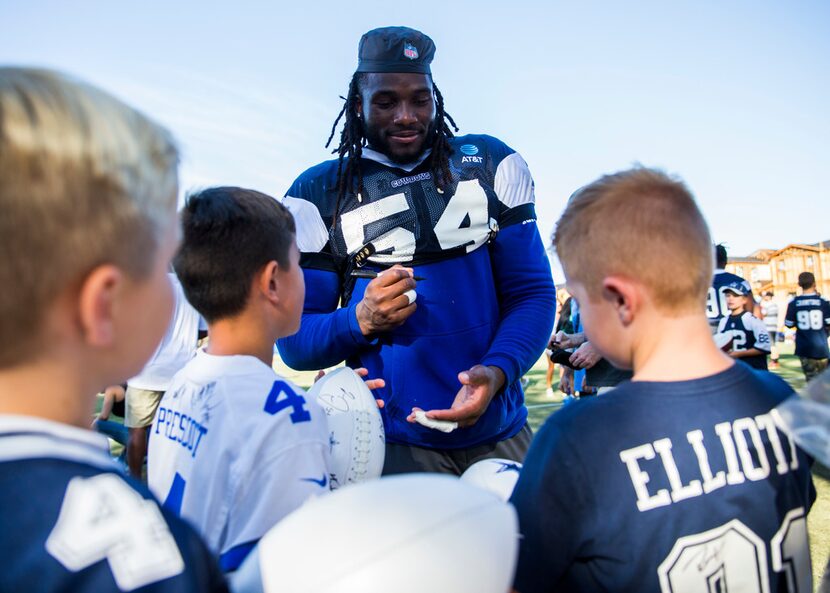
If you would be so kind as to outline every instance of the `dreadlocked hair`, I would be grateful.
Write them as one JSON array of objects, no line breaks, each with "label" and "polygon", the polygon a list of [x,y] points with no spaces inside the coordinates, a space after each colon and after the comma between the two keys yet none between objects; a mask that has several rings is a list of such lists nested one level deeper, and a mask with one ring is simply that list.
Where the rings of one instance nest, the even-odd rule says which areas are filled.
[{"label": "dreadlocked hair", "polygon": [[[360,95],[360,84],[363,79],[363,73],[356,72],[350,81],[347,97],[342,97],[344,104],[333,124],[330,135],[324,147],[329,147],[335,134],[338,123],[345,116],[339,144],[331,153],[338,155],[337,185],[338,193],[331,228],[335,228],[341,202],[347,191],[351,191],[359,195],[363,192],[363,178],[360,163],[363,148],[366,144],[364,133],[364,127],[359,115],[358,106]],[[437,86],[433,82],[433,92],[436,108],[434,128],[430,159],[431,163],[430,171],[438,189],[442,191],[452,182],[449,160],[452,150],[449,141],[459,129],[450,115],[445,111],[443,97]]]}]

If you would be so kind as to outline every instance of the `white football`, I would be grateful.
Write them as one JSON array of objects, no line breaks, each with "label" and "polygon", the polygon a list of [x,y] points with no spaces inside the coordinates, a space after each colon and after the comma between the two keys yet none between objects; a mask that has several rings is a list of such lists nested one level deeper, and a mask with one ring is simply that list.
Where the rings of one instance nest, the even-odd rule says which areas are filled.
[{"label": "white football", "polygon": [[713,339],[715,343],[718,348],[724,351],[730,351],[732,343],[734,339],[734,333],[730,330],[723,332],[717,332],[713,335]]},{"label": "white football", "polygon": [[506,459],[492,458],[479,461],[472,465],[461,475],[460,479],[468,483],[496,494],[502,500],[507,501],[512,494],[522,468],[522,463]]},{"label": "white football", "polygon": [[471,593],[504,593],[510,590],[518,553],[518,522],[514,508],[488,493],[450,476],[434,474],[407,474],[387,477],[340,490],[328,496],[315,498],[280,522],[260,540],[258,561],[265,593],[413,593],[436,592]]},{"label": "white football", "polygon": [[314,384],[308,392],[324,410],[328,423],[330,435],[330,483],[332,489],[377,478],[381,475],[385,457],[385,437],[382,419],[374,396],[366,386],[363,379],[350,368],[342,367],[329,372]]}]

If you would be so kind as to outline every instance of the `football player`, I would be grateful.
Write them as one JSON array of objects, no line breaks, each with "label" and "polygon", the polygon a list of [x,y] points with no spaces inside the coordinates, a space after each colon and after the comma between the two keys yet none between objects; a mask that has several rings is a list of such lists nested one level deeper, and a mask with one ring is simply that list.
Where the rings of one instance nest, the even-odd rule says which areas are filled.
[{"label": "football player", "polygon": [[119,465],[110,457],[106,438],[88,430],[99,386],[116,384],[139,371],[160,341],[171,314],[173,295],[166,271],[176,247],[177,149],[168,133],[146,117],[98,89],[54,72],[0,67],[0,307],[0,559],[0,591],[151,592],[227,591],[215,560],[191,527],[160,507],[145,487],[121,474]]},{"label": "football player", "polygon": [[[345,360],[350,367],[366,366],[374,376],[382,373],[388,384],[379,396],[385,401],[384,418],[387,443],[385,473],[432,471],[460,474],[472,463],[487,456],[522,460],[531,439],[520,379],[541,355],[549,338],[555,312],[555,291],[549,265],[535,220],[533,179],[523,158],[498,139],[484,135],[453,136],[454,123],[445,111],[443,98],[432,78],[430,65],[436,48],[430,38],[419,31],[403,27],[388,27],[367,32],[360,41],[357,65],[341,115],[346,118],[335,158],[305,171],[288,190],[284,200],[298,221],[301,262],[308,287],[301,331],[278,342],[283,361],[297,369],[325,368]],[[448,433],[429,427],[431,419],[459,425]]]},{"label": "football player", "polygon": [[[571,293],[580,306],[584,330],[597,349],[616,366],[633,369],[634,377],[603,396],[574,402],[550,417],[536,436],[511,499],[518,512],[522,535],[515,587],[520,593],[563,591],[635,591],[645,593],[676,591],[759,591],[810,590],[811,579],[806,517],[815,497],[808,457],[794,443],[774,407],[794,393],[780,377],[738,364],[715,346],[702,304],[711,280],[711,240],[705,220],[684,184],[657,171],[639,168],[602,177],[574,193],[557,225],[554,242]],[[659,249],[660,258],[642,258],[640,254]],[[677,276],[678,268],[692,272]]]},{"label": "football player", "polygon": [[764,323],[746,310],[747,302],[752,292],[748,293],[746,283],[741,281],[728,284],[723,289],[726,299],[727,306],[730,314],[720,320],[718,327],[718,334],[728,334],[731,339],[728,354],[734,358],[737,358],[757,369],[768,370],[767,357],[770,352],[770,338]]},{"label": "football player", "polygon": [[785,327],[796,329],[796,343],[795,354],[800,357],[801,366],[808,381],[827,368],[830,355],[828,348],[828,332],[830,328],[830,302],[816,292],[815,276],[810,272],[801,272],[798,278],[798,284],[802,291],[801,295],[797,296],[788,304],[785,320]]}]

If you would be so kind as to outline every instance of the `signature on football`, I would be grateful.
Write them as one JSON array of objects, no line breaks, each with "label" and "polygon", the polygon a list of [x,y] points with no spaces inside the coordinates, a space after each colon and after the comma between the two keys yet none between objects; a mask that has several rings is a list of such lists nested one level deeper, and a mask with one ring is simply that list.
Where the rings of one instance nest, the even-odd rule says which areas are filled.
[{"label": "signature on football", "polygon": [[324,393],[319,395],[318,398],[324,406],[328,406],[337,411],[342,412],[346,412],[350,411],[350,403],[356,400],[355,396],[341,387],[338,393]]}]

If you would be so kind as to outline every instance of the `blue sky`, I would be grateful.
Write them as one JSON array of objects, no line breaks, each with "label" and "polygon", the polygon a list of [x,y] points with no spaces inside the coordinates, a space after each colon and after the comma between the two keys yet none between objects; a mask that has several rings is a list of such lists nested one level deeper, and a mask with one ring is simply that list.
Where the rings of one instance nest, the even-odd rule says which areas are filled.
[{"label": "blue sky", "polygon": [[539,224],[548,236],[571,191],[601,175],[638,163],[663,168],[684,178],[696,195],[717,241],[726,241],[735,256],[759,248],[830,239],[830,192],[821,171],[830,172],[830,3],[825,1],[643,2],[554,2],[437,1],[388,3],[375,1],[275,3],[265,2],[157,2],[0,0],[0,63],[51,66],[88,79],[143,109],[172,129],[183,149],[182,189],[221,183],[251,187],[280,196],[298,173],[329,156],[323,146],[356,63],[356,46],[362,32],[381,25],[407,25],[424,30],[437,42],[433,74],[462,132],[495,134],[524,155],[536,180]]}]

